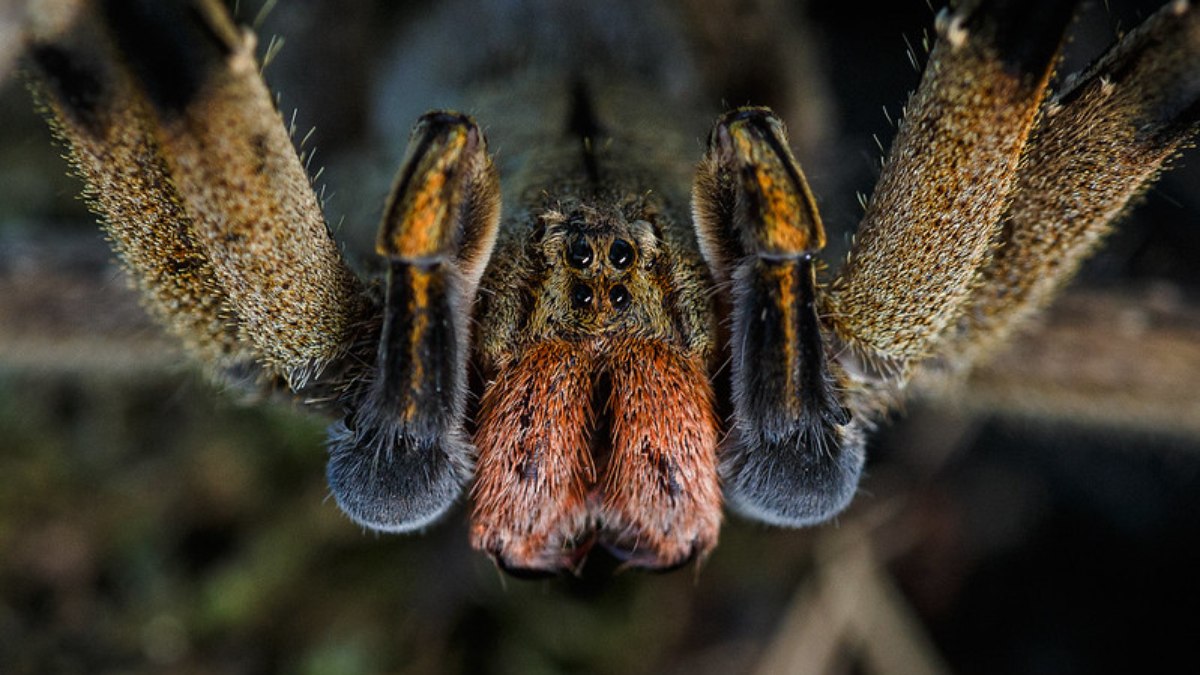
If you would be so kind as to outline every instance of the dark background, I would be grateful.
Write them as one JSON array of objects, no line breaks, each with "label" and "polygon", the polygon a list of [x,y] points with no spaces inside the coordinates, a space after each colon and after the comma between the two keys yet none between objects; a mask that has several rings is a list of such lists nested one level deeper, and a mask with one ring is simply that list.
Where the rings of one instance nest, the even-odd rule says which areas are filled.
[{"label": "dark background", "polygon": [[[821,617],[830,607],[810,602],[847,539],[867,545],[884,581],[903,591],[897,603],[951,671],[986,673],[1162,672],[1187,668],[1200,627],[1200,440],[1139,429],[1086,426],[1061,420],[973,413],[934,404],[915,404],[874,438],[863,491],[849,513],[830,526],[797,532],[768,529],[731,518],[716,552],[703,567],[666,575],[612,574],[597,564],[584,578],[529,582],[505,579],[468,547],[462,510],[421,537],[365,534],[339,514],[324,485],[323,421],[275,403],[245,407],[183,363],[151,368],[15,366],[0,353],[0,672],[370,673],[749,672],[780,647],[810,637],[814,625],[788,621],[809,606]],[[421,13],[424,3],[341,3],[308,0],[279,3],[261,32],[289,39],[267,76],[304,129],[314,125],[331,197],[327,211],[353,252],[369,241],[403,139],[382,135],[372,93],[386,77],[395,40]],[[776,8],[781,24],[802,21],[814,69],[808,76],[822,134],[802,139],[799,148],[837,246],[846,242],[859,213],[854,191],[869,193],[879,157],[872,133],[887,142],[892,132],[880,106],[894,114],[918,78],[904,51],[931,29],[933,12],[920,0],[883,4],[817,2]],[[102,240],[20,82],[10,77],[0,90],[0,247],[61,242],[92,266],[106,261]],[[1192,150],[1088,266],[1080,283],[1102,289],[1165,283],[1190,300],[1196,298],[1200,227],[1199,160]],[[1091,8],[1078,26],[1065,69],[1084,62],[1156,4],[1123,3]],[[871,656],[871,640],[890,629],[885,623],[838,640],[832,672],[889,672]],[[755,2],[723,3],[713,11],[754,11]]]}]

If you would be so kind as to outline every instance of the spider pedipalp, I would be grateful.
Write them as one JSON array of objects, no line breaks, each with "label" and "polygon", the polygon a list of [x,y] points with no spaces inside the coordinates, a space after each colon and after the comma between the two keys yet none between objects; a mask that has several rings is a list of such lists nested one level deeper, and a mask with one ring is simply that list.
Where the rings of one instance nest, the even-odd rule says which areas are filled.
[{"label": "spider pedipalp", "polygon": [[494,240],[499,216],[497,179],[481,132],[470,118],[452,113],[432,112],[417,122],[410,143],[410,154],[398,174],[377,239],[377,252],[387,260],[386,287],[374,376],[357,383],[357,391],[351,392],[348,416],[330,429],[328,480],[337,503],[353,520],[373,529],[396,532],[420,528],[437,519],[457,500],[471,474],[474,451],[462,428],[465,402],[469,302]]}]

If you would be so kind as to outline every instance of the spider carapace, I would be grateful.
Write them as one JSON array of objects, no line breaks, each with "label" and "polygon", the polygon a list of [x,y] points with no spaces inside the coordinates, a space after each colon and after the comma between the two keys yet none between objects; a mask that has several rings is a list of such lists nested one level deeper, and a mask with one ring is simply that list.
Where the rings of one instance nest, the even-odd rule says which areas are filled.
[{"label": "spider carapace", "polygon": [[[938,36],[845,264],[832,274],[818,263],[826,232],[779,117],[766,108],[742,107],[720,116],[697,153],[689,108],[621,36],[637,32],[640,2],[592,10],[617,19],[600,38],[561,35],[548,58],[532,35],[520,68],[495,58],[459,83],[472,92],[471,116],[442,109],[420,117],[387,203],[376,243],[386,276],[363,283],[344,262],[258,69],[251,33],[237,29],[217,1],[75,3],[49,0],[33,4],[26,36],[35,88],[149,309],[215,372],[282,387],[311,407],[334,414],[327,476],[337,502],[352,519],[375,530],[404,531],[425,527],[469,493],[472,543],[509,571],[539,574],[578,569],[597,544],[635,568],[667,569],[707,555],[716,546],[724,502],[744,516],[789,527],[825,522],[849,504],[860,480],[867,430],[899,402],[911,381],[962,374],[1051,298],[1120,213],[1196,132],[1200,20],[1187,2],[1172,2],[1052,94],[1047,89],[1074,3],[1036,3],[1036,21],[1018,3],[972,2],[938,15]],[[561,5],[527,1],[548,14]]]}]

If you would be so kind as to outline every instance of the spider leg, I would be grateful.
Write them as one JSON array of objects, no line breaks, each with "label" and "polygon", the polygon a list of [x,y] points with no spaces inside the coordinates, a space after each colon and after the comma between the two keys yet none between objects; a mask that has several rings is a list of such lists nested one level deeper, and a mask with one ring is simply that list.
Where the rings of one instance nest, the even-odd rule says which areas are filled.
[{"label": "spider leg", "polygon": [[732,325],[729,337],[734,421],[722,451],[726,493],[732,509],[771,523],[799,526],[824,520],[842,509],[854,494],[864,459],[861,426],[843,403],[844,373],[829,359],[826,331],[817,313],[816,253],[825,245],[825,235],[813,198],[788,146],[781,122],[766,109],[741,109],[721,117],[710,138],[708,154],[698,169],[693,194],[695,217],[703,252],[718,280],[731,287]]},{"label": "spider leg", "polygon": [[1022,158],[1012,199],[1002,219],[1002,238],[990,263],[983,270],[966,313],[944,341],[943,362],[961,371],[994,351],[1050,301],[1112,227],[1121,213],[1148,187],[1176,154],[1195,136],[1200,115],[1200,11],[1186,2],[1169,3],[1112,47],[1088,69],[1067,80],[1065,89],[1049,99]]},{"label": "spider leg", "polygon": [[370,319],[375,309],[330,235],[308,177],[259,72],[252,35],[238,30],[218,2],[111,2],[88,3],[71,25],[31,36],[30,58],[57,131],[71,146],[75,165],[88,182],[89,195],[152,307],[212,365],[222,369],[255,362],[266,378],[281,377],[316,406],[335,399],[351,413],[331,430],[329,480],[338,503],[358,522],[385,530],[411,529],[432,520],[456,499],[469,472],[471,449],[462,432],[467,307],[494,240],[499,207],[495,177],[479,131],[465,118],[433,115],[417,127],[421,139],[395,188],[378,246],[391,262],[382,324]]},{"label": "spider leg", "polygon": [[48,114],[55,136],[68,144],[71,167],[86,183],[84,195],[90,208],[100,216],[114,246],[141,293],[146,308],[187,346],[188,351],[218,370],[230,370],[254,361],[254,351],[238,339],[238,318],[207,252],[192,234],[193,220],[170,177],[170,168],[156,132],[157,122],[147,93],[130,69],[124,66],[115,45],[108,38],[92,7],[62,32],[59,28],[31,31],[27,53],[35,95]]},{"label": "spider leg", "polygon": [[482,133],[470,118],[455,113],[431,112],[420,118],[410,140],[409,153],[400,171],[387,204],[377,241],[377,252],[388,260],[385,300],[374,373],[363,377],[346,397],[349,414],[331,429],[327,476],[336,501],[352,519],[370,528],[391,531],[418,529],[438,517],[456,500],[470,474],[473,449],[463,430],[465,398],[469,304],[495,238],[499,216],[499,187]]},{"label": "spider leg", "polygon": [[71,145],[73,163],[88,183],[89,202],[104,219],[118,249],[154,309],[205,358],[220,367],[248,352],[267,371],[299,389],[348,348],[352,332],[369,309],[357,278],[344,263],[255,60],[253,36],[236,28],[219,2],[113,1],[90,3],[64,32],[32,38],[29,53],[56,130]]},{"label": "spider leg", "polygon": [[921,83],[912,97],[845,266],[834,280],[822,310],[840,342],[851,348],[842,361],[861,360],[860,373],[886,372],[902,383],[915,364],[931,354],[940,335],[960,314],[969,300],[979,269],[987,260],[1015,180],[1019,159],[1039,109],[1068,22],[1074,11],[1074,2],[990,2],[982,0],[940,14],[937,22],[938,40],[931,52]]}]

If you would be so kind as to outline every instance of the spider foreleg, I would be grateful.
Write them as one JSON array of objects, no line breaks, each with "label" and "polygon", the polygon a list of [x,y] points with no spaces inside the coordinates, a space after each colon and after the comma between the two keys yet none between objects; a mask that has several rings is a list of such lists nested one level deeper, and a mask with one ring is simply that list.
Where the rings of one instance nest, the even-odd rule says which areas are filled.
[{"label": "spider foreleg", "polygon": [[239,338],[253,345],[261,363],[299,389],[345,352],[357,326],[369,310],[357,278],[344,261],[326,225],[321,207],[259,69],[253,35],[236,27],[219,1],[194,2],[132,0],[96,3],[117,48],[147,101],[151,128],[182,206],[191,218],[190,235],[203,250],[239,321]]},{"label": "spider foreleg", "polygon": [[894,384],[903,384],[913,365],[930,356],[943,331],[960,316],[999,232],[999,221],[1012,190],[1021,153],[1037,115],[1075,3],[1069,0],[1031,3],[980,0],[938,14],[938,41],[932,50],[919,87],[909,100],[904,118],[865,213],[848,260],[832,284],[824,310],[839,340],[866,362],[883,365],[888,372],[900,374]]},{"label": "spider foreleg", "polygon": [[375,374],[350,395],[348,417],[331,430],[328,480],[339,505],[357,522],[377,530],[402,531],[418,528],[437,518],[457,499],[470,472],[473,449],[462,428],[465,402],[469,305],[478,275],[490,252],[499,216],[498,187],[482,134],[470,118],[452,113],[429,113],[419,121],[410,144],[410,152],[392,191],[377,242],[377,251],[388,260],[386,293]]},{"label": "spider foreleg", "polygon": [[825,328],[817,313],[816,253],[824,246],[824,231],[811,193],[789,149],[782,125],[772,113],[761,108],[732,111],[719,120],[710,138],[709,152],[698,171],[694,192],[696,219],[704,250],[718,277],[729,279],[732,320],[730,343],[734,423],[722,451],[727,494],[732,509],[771,523],[798,526],[823,521],[840,511],[854,494],[864,460],[860,424],[842,402],[844,376],[827,355]]},{"label": "spider foreleg", "polygon": [[27,58],[33,92],[47,114],[54,134],[68,145],[71,167],[86,183],[84,195],[89,207],[100,217],[113,245],[142,296],[146,308],[198,358],[218,372],[242,371],[258,359],[253,346],[239,339],[239,317],[217,273],[210,254],[194,234],[195,223],[171,177],[171,166],[157,134],[158,121],[145,86],[131,69],[96,6],[77,3],[78,17],[67,25],[37,26],[30,31]]},{"label": "spider foreleg", "polygon": [[1022,158],[1012,199],[1002,219],[1002,238],[990,263],[984,269],[966,314],[945,337],[941,363],[961,372],[991,354],[1052,299],[1107,234],[1132,201],[1147,188],[1186,144],[1195,138],[1200,115],[1200,11],[1194,5],[1178,2],[1166,5],[1111,48],[1088,69],[1066,80],[1066,88],[1049,99]]}]

